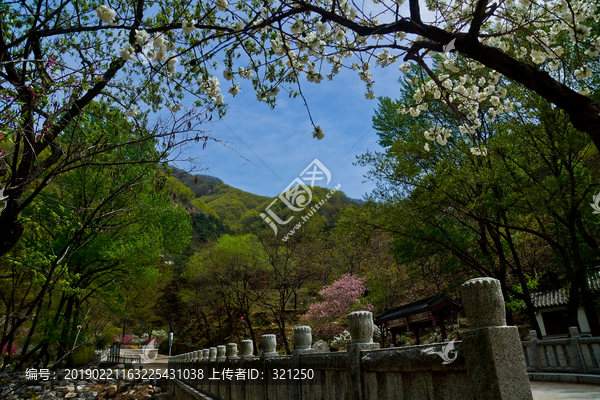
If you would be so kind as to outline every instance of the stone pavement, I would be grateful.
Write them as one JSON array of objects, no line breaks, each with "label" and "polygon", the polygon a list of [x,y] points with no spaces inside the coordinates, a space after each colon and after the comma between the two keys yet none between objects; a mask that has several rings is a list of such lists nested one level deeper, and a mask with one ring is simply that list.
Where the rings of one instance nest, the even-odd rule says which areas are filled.
[{"label": "stone pavement", "polygon": [[600,385],[577,384],[552,382],[539,382],[533,381],[530,382],[534,400],[566,400],[589,399],[600,399]]}]

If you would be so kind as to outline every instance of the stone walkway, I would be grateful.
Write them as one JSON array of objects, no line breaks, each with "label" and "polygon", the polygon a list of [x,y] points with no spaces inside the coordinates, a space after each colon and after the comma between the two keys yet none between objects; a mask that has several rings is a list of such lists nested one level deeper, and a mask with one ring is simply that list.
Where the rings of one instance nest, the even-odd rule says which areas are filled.
[{"label": "stone walkway", "polygon": [[534,400],[566,400],[589,399],[600,399],[600,386],[596,385],[579,384],[548,382],[537,382],[534,381],[530,382]]}]

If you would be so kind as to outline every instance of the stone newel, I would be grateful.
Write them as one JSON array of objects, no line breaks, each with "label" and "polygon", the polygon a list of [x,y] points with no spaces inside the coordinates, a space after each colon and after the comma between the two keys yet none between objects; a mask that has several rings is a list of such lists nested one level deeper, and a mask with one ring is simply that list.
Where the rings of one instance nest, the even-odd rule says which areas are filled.
[{"label": "stone newel", "polygon": [[218,361],[222,361],[226,359],[226,346],[224,345],[218,345],[217,348],[217,359]]},{"label": "stone newel", "polygon": [[349,314],[348,319],[348,330],[351,335],[353,344],[364,343],[373,343],[373,317],[371,311],[357,311]]},{"label": "stone newel", "polygon": [[231,358],[237,358],[237,344],[235,343],[228,343],[226,346],[226,356],[228,359]]},{"label": "stone newel", "polygon": [[241,358],[253,357],[253,341],[249,339],[246,340],[242,340],[241,345],[240,354]]},{"label": "stone newel", "polygon": [[462,287],[462,298],[470,329],[463,334],[462,348],[471,384],[473,398],[480,399],[499,400],[518,399],[528,400],[532,398],[523,351],[517,327],[513,326],[506,326],[505,307],[499,280],[491,278],[477,278],[467,281]]},{"label": "stone newel", "polygon": [[216,361],[217,357],[217,348],[215,347],[210,347],[209,350],[209,361]]},{"label": "stone newel", "polygon": [[262,336],[262,346],[264,354],[262,355],[267,356],[277,356],[278,354],[276,350],[276,335],[272,334],[266,334]]},{"label": "stone newel", "polygon": [[210,350],[208,349],[203,349],[202,352],[203,356],[202,360],[205,361],[209,361],[210,355]]},{"label": "stone newel", "polygon": [[298,351],[307,351],[312,350],[312,329],[308,326],[298,326],[294,328],[294,332],[295,350]]},{"label": "stone newel", "polygon": [[363,390],[361,379],[355,378],[361,376],[361,350],[371,350],[380,348],[380,343],[373,343],[373,314],[369,311],[357,311],[349,314],[348,319],[348,330],[352,337],[352,343],[347,346],[347,363],[348,381],[351,386],[350,399],[361,399]]}]

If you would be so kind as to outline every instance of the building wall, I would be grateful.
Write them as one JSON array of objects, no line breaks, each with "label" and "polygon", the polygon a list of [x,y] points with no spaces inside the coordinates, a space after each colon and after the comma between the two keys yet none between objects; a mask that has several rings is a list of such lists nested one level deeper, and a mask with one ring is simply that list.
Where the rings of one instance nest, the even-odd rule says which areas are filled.
[{"label": "building wall", "polygon": [[[536,312],[536,318],[542,334],[542,338],[546,338],[547,334],[544,323],[543,318],[543,314],[548,312],[564,310],[568,308],[565,306],[560,306],[556,307],[546,308]],[[582,306],[580,306],[577,313],[580,329],[581,335],[591,335],[591,329],[588,322],[585,312]],[[563,335],[553,335],[550,337],[565,337],[569,334],[565,334]]]}]

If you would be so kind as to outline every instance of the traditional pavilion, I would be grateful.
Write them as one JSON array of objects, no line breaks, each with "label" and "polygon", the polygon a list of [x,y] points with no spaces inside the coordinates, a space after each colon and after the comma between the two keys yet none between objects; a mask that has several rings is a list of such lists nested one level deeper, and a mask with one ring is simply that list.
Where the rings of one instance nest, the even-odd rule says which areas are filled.
[{"label": "traditional pavilion", "polygon": [[447,338],[446,325],[455,321],[459,314],[463,312],[463,308],[458,302],[443,294],[439,294],[434,296],[427,298],[389,310],[376,317],[374,322],[380,329],[382,333],[382,345],[384,346],[386,341],[386,337],[389,337],[390,343],[396,346],[396,335],[409,331],[413,332],[416,339],[416,345],[420,344],[419,329],[440,326],[441,334],[443,340]]}]

